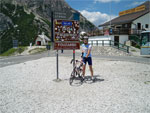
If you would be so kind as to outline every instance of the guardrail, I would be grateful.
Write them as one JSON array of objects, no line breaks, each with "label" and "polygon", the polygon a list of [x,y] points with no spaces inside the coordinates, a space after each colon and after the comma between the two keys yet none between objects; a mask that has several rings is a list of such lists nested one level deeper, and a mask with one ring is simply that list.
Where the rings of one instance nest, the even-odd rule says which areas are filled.
[{"label": "guardrail", "polygon": [[129,46],[127,46],[123,44],[110,40],[89,40],[89,44],[91,44],[93,46],[109,46],[115,48],[119,50],[125,51],[125,52],[129,53]]}]

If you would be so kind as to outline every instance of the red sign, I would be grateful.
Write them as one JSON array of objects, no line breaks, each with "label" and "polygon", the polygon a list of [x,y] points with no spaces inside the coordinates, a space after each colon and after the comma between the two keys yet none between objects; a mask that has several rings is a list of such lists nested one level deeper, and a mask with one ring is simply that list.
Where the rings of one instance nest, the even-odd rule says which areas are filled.
[{"label": "red sign", "polygon": [[104,33],[105,36],[108,36],[109,34],[109,30],[106,30]]},{"label": "red sign", "polygon": [[67,20],[55,20],[54,22],[55,26],[54,28],[55,34],[55,38],[54,36],[55,40],[54,48],[55,50],[64,49],[80,49],[79,38],[79,21]]},{"label": "red sign", "polygon": [[59,42],[55,42],[54,47],[55,50],[61,50],[61,49],[65,50],[69,50],[72,49],[70,50],[76,49],[80,49],[80,43],[76,42],[77,43],[73,42],[63,42],[65,43]]}]

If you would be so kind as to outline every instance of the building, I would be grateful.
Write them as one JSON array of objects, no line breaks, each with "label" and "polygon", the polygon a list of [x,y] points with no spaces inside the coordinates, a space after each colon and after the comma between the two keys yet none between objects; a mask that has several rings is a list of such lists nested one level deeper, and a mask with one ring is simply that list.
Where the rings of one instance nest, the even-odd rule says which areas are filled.
[{"label": "building", "polygon": [[38,35],[38,36],[35,41],[35,44],[39,46],[49,45],[47,44],[51,41],[50,40],[43,32],[42,35]]},{"label": "building", "polygon": [[106,31],[108,30],[112,40],[123,44],[128,40],[133,40],[131,41],[139,42],[140,38],[140,35],[142,31],[145,31],[150,30],[150,1],[146,1],[146,2],[132,9],[127,10],[120,12],[118,17],[115,18],[110,21],[100,25],[98,26],[103,28],[103,30],[101,31],[99,31],[99,35],[105,35]]}]

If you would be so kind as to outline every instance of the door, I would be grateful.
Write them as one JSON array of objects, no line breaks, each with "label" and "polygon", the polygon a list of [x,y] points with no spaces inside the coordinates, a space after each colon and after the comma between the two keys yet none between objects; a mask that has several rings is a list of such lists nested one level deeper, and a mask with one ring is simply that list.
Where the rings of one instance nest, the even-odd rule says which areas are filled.
[{"label": "door", "polygon": [[41,41],[37,41],[37,45],[40,46],[41,46]]},{"label": "door", "polygon": [[138,30],[141,30],[141,23],[137,23]]},{"label": "door", "polygon": [[118,46],[119,42],[119,36],[114,36],[114,46]]}]

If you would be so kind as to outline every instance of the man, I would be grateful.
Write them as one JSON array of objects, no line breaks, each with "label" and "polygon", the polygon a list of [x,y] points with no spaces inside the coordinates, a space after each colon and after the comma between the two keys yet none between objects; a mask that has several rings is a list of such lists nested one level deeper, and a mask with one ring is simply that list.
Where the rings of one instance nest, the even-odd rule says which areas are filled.
[{"label": "man", "polygon": [[83,68],[83,78],[85,78],[85,74],[86,64],[88,62],[89,67],[91,74],[91,79],[94,80],[93,75],[92,61],[91,51],[92,47],[89,43],[88,45],[88,38],[86,35],[83,40],[84,44],[82,44],[82,49],[83,63],[84,63]]}]

